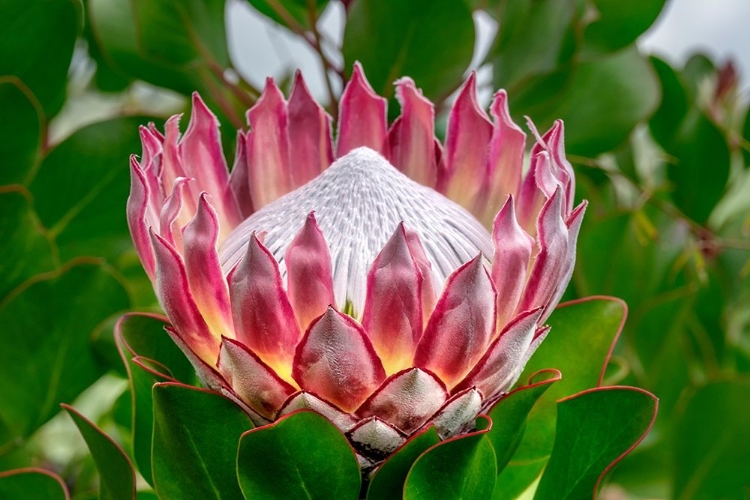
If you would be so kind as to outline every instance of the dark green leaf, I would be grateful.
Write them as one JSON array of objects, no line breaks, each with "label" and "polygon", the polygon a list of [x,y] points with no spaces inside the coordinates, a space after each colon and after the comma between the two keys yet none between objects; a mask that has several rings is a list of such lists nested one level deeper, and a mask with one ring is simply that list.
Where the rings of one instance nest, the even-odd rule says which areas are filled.
[{"label": "dark green leaf", "polygon": [[541,470],[552,449],[554,441],[557,400],[595,386],[599,384],[608,360],[610,350],[618,336],[625,319],[626,308],[624,303],[616,299],[591,298],[564,304],[555,310],[548,322],[551,327],[550,333],[526,366],[520,380],[526,380],[533,374],[540,370],[553,367],[562,373],[562,380],[549,388],[529,413],[527,429],[515,454],[498,479],[498,484],[503,485],[507,477],[521,476],[525,477],[532,472]]},{"label": "dark green leaf", "polygon": [[235,470],[238,442],[243,432],[254,427],[247,415],[231,401],[218,393],[176,383],[158,383],[153,388],[154,427],[152,454],[154,487],[161,500],[174,500],[243,499]]},{"label": "dark green leaf", "polygon": [[237,471],[242,491],[246,499],[282,499],[303,498],[311,500],[325,500],[330,499],[355,500],[359,497],[361,480],[359,466],[354,453],[347,440],[333,424],[319,414],[308,411],[299,411],[291,414],[269,425],[247,432],[242,436],[237,457]]},{"label": "dark green leaf", "polygon": [[0,185],[11,184],[23,184],[33,169],[37,161],[41,145],[42,122],[43,118],[40,105],[36,98],[31,92],[21,81],[14,77],[0,77],[0,137],[13,139],[0,141],[0,157],[3,165],[0,171]]},{"label": "dark green leaf", "polygon": [[[471,61],[474,48],[474,26],[471,13],[464,0],[413,0],[401,2],[386,2],[378,0],[357,0],[349,10],[344,37],[343,53],[347,68],[351,68],[355,61],[360,61],[364,66],[368,79],[377,93],[387,97],[394,96],[393,82],[402,76],[410,76],[429,99],[445,99],[460,84],[464,72]],[[450,31],[450,35],[446,37],[446,26]]]},{"label": "dark green leaf", "polygon": [[[486,435],[487,429],[446,440],[431,448],[419,457],[409,472],[404,489],[403,500],[484,500],[490,497],[494,488],[497,474],[495,455],[492,445]],[[488,425],[489,422],[480,422],[480,426]]]},{"label": "dark green leaf", "polygon": [[60,500],[69,500],[69,495],[65,484],[60,477],[46,470],[29,468],[0,472],[0,498],[9,499]]},{"label": "dark green leaf", "polygon": [[702,113],[697,111],[690,114],[682,126],[672,146],[666,151],[675,158],[677,164],[669,165],[668,173],[674,189],[672,196],[676,204],[688,217],[701,224],[705,223],[716,205],[724,194],[730,171],[730,151],[725,137],[720,129]]},{"label": "dark green leaf", "polygon": [[135,493],[135,477],[132,465],[128,457],[119,445],[93,423],[84,417],[73,408],[67,405],[61,405],[68,412],[85,441],[95,463],[100,477],[100,500],[133,500]]},{"label": "dark green leaf", "polygon": [[685,410],[675,426],[672,447],[674,462],[674,497],[694,500],[725,499],[745,499],[750,476],[750,428],[747,424],[750,419],[750,383],[746,380],[737,380],[712,383],[698,390],[689,401]]},{"label": "dark green leaf", "polygon": [[367,500],[390,500],[400,498],[402,494],[408,473],[414,463],[426,450],[439,443],[440,439],[433,426],[412,437],[380,466],[372,478],[367,493]]},{"label": "dark green leaf", "polygon": [[54,268],[53,250],[51,244],[40,227],[39,223],[31,207],[28,193],[20,187],[7,186],[0,188],[0,234],[4,235],[0,241],[0,303],[8,293],[27,279],[39,273],[49,271]]},{"label": "dark green leaf", "polygon": [[585,28],[583,54],[587,56],[617,51],[631,44],[655,22],[667,0],[593,0],[593,7],[597,13],[597,18]]},{"label": "dark green leaf", "polygon": [[129,75],[156,85],[166,87],[187,94],[198,88],[196,75],[180,69],[165,65],[145,58],[139,49],[135,14],[131,0],[87,0],[87,15],[91,26],[92,40],[96,43],[102,59],[125,75]]},{"label": "dark green leaf", "polygon": [[61,402],[73,400],[102,374],[102,368],[96,364],[90,346],[91,333],[110,316],[129,307],[129,299],[120,282],[103,266],[87,263],[77,263],[51,276],[45,276],[21,289],[0,305],[0,318],[2,341],[6,348],[0,350],[0,400],[4,401],[0,409],[0,417],[18,436],[27,436],[56,413]]},{"label": "dark green leaf", "polygon": [[653,423],[657,409],[657,398],[641,389],[626,387],[611,387],[586,391],[559,402],[556,435],[553,451],[541,480],[534,498],[538,500],[575,500],[594,497],[605,474],[643,439]]},{"label": "dark green leaf", "polygon": [[165,317],[142,313],[132,313],[122,317],[118,325],[117,329],[121,347],[121,354],[129,358],[137,357],[154,361],[166,368],[164,375],[177,381],[189,384],[196,382],[195,371],[186,356],[169,336],[164,329],[169,323]]},{"label": "dark green leaf", "polygon": [[[509,0],[499,3],[499,11],[492,11],[500,24],[495,46],[488,57],[493,64],[495,86],[508,89],[512,98],[517,87],[525,86],[531,77],[554,72],[571,59],[574,47],[572,28],[577,14],[576,0],[542,0],[530,2],[526,0]],[[558,89],[561,82],[558,78]]]},{"label": "dark green leaf", "polygon": [[59,111],[65,99],[67,75],[77,37],[80,33],[82,25],[82,6],[79,0],[29,0],[25,1],[5,1],[0,4],[0,18],[5,20],[0,36],[0,75],[12,75],[18,77],[31,91],[39,101],[48,119]]},{"label": "dark green leaf", "polygon": [[634,47],[599,60],[581,63],[568,83],[566,91],[558,107],[551,112],[550,118],[562,118],[565,122],[567,150],[574,153],[592,157],[615,148],[623,142],[639,122],[649,117],[659,104],[659,89],[654,73],[646,61]]},{"label": "dark green leaf", "polygon": [[650,120],[649,125],[651,133],[658,142],[664,147],[670,146],[679,130],[681,124],[687,115],[690,108],[686,90],[679,76],[667,62],[655,57],[651,57],[650,61],[658,76],[661,87],[662,100],[659,108]]},{"label": "dark green leaf", "polygon": [[51,151],[44,161],[30,186],[35,202],[35,208],[43,225],[55,236],[62,261],[81,255],[105,257],[113,261],[124,254],[133,253],[131,239],[124,212],[130,185],[128,163],[129,156],[141,151],[138,126],[149,121],[148,117],[127,117],[96,123],[79,130]]},{"label": "dark green leaf", "polygon": [[536,402],[554,382],[558,382],[561,378],[560,372],[555,370],[541,372],[532,377],[528,385],[517,388],[497,402],[488,413],[493,423],[493,427],[487,435],[491,442],[495,451],[498,474],[504,469],[517,449],[525,432],[528,415]]},{"label": "dark green leaf", "polygon": [[716,76],[717,72],[714,64],[708,56],[702,53],[695,53],[686,62],[682,72],[682,76],[690,91],[692,101],[698,101],[699,97],[700,88],[706,80],[708,78]]},{"label": "dark green leaf", "polygon": [[496,482],[492,498],[494,500],[515,500],[531,486],[540,476],[547,462],[547,457],[521,463],[511,463],[512,466],[506,467],[499,476]]},{"label": "dark green leaf", "polygon": [[[189,382],[195,379],[194,370],[185,356],[165,332],[166,319],[142,314],[128,314],[121,319],[116,329],[116,337],[123,362],[128,372],[132,399],[132,439],[133,455],[139,470],[149,484],[153,485],[151,448],[154,422],[152,388],[155,383],[178,380],[184,382]],[[154,360],[160,363],[159,369],[152,369]]]},{"label": "dark green leaf", "polygon": [[209,59],[223,68],[227,66],[229,61],[225,29],[225,0],[134,0],[135,15],[140,53],[148,59],[180,67],[184,67]]},{"label": "dark green leaf", "polygon": [[[279,24],[290,28],[296,32],[301,28],[307,30],[311,28],[308,0],[247,0],[256,10]],[[315,10],[315,14],[316,18],[326,7],[328,0],[312,0]]]}]

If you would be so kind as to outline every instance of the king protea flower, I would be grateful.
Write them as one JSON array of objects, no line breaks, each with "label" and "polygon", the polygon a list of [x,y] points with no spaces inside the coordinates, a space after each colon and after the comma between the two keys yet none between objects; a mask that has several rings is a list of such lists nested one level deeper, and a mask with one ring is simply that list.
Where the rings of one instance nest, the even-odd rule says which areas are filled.
[{"label": "king protea flower", "polygon": [[564,154],[562,122],[540,137],[530,123],[536,139],[527,171],[523,176],[526,135],[510,118],[505,91],[496,92],[488,116],[477,102],[474,74],[463,86],[450,112],[445,143],[441,144],[434,136],[434,107],[407,77],[395,83],[402,114],[388,128],[385,99],[375,94],[358,64],[341,98],[338,134],[333,144],[329,116],[313,99],[299,73],[287,101],[270,78],[258,103],[247,113],[250,131],[238,133],[234,168],[229,173],[220,145],[217,120],[196,94],[188,130],[180,137],[178,115],[167,120],[164,135],[151,126],[142,128],[143,154],[131,159],[132,183],[127,216],[136,248],[170,322],[169,333],[190,358],[204,384],[238,402],[258,425],[307,407],[325,416],[347,435],[365,468],[376,464],[422,428],[433,424],[443,439],[471,429],[477,415],[507,393],[549,330],[544,323],[566,288],[574,266],[576,240],[586,203],[573,208],[574,173]]}]

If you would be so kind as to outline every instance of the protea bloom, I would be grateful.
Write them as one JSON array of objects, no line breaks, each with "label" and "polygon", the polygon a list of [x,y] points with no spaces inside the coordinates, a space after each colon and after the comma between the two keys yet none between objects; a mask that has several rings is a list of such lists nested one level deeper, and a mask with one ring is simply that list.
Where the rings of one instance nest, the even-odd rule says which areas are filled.
[{"label": "protea bloom", "polygon": [[287,102],[270,78],[259,101],[247,114],[251,130],[239,133],[234,167],[229,174],[220,146],[217,120],[196,94],[187,132],[180,138],[177,115],[167,121],[164,136],[152,126],[142,128],[143,153],[139,161],[133,156],[128,218],[136,248],[172,325],[168,331],[192,361],[204,383],[238,402],[257,424],[267,423],[298,409],[310,408],[326,416],[348,436],[364,467],[372,467],[425,425],[435,425],[443,439],[471,428],[477,415],[498,400],[516,381],[529,357],[549,332],[543,324],[566,288],[574,265],[576,239],[586,204],[573,208],[574,174],[564,155],[562,122],[558,122],[543,136],[537,134],[526,175],[522,175],[526,136],[509,116],[504,90],[494,95],[490,119],[477,103],[474,75],[465,83],[450,113],[444,145],[434,137],[434,108],[408,78],[395,83],[402,114],[387,128],[386,100],[374,94],[358,64],[341,100],[337,141],[333,146],[329,117],[311,97],[299,74]]}]

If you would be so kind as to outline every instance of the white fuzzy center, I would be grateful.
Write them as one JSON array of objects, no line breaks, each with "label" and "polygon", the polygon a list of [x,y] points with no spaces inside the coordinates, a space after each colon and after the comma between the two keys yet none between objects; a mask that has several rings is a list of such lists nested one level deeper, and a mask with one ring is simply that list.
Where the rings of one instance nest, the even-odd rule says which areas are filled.
[{"label": "white fuzzy center", "polygon": [[367,273],[373,261],[402,220],[409,229],[417,232],[431,263],[436,286],[442,287],[446,278],[461,265],[481,252],[490,259],[493,251],[490,234],[469,212],[430,188],[421,185],[406,177],[375,151],[363,147],[354,150],[335,162],[319,176],[298,189],[265,206],[240,224],[223,243],[219,252],[224,272],[229,272],[244,255],[252,232],[265,232],[264,243],[279,263],[283,278],[286,273],[284,253],[304,223],[307,215],[313,211],[329,247],[332,260],[335,297],[340,310],[350,301],[355,317],[361,314],[365,302]]}]

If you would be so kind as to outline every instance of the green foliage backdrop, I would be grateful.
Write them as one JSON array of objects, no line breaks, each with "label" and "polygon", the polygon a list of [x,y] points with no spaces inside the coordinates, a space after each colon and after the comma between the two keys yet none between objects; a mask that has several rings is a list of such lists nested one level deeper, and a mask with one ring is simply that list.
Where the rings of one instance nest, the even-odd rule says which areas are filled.
[{"label": "green foliage backdrop", "polygon": [[[663,10],[666,0],[248,0],[254,12],[300,38],[319,56],[328,95],[327,108],[335,118],[338,93],[356,61],[361,61],[375,90],[390,99],[392,113],[398,111],[391,82],[408,74],[435,104],[441,121],[475,54],[474,13],[481,11],[498,25],[492,46],[478,65],[489,73],[488,89],[507,88],[511,112],[518,123],[528,114],[542,130],[558,118],[565,120],[567,150],[579,180],[577,197],[591,200],[579,241],[577,268],[565,298],[610,294],[626,301],[630,315],[603,376],[606,385],[627,384],[650,390],[660,399],[658,417],[650,436],[611,474],[602,498],[623,489],[627,498],[742,499],[750,490],[750,195],[750,117],[734,67],[696,53],[682,68],[642,53],[635,44]],[[198,389],[177,398],[192,372],[173,345],[141,347],[125,327],[119,351],[165,362],[172,374],[136,359],[123,368],[113,334],[115,319],[126,311],[159,309],[130,242],[124,211],[129,185],[128,156],[141,150],[137,126],[189,108],[189,94],[197,89],[222,121],[227,154],[234,150],[232,129],[245,127],[244,113],[260,92],[238,74],[228,50],[225,0],[0,0],[0,62],[0,470],[40,467],[59,472],[77,498],[132,498],[131,458],[139,467],[138,498],[155,498],[148,485],[165,498],[188,498],[200,491],[202,470],[187,473],[197,483],[158,483],[173,476],[171,452],[150,451],[152,427],[164,423],[159,417],[171,404],[192,410],[187,419],[218,410]],[[516,426],[462,443],[484,461],[493,460],[493,439],[516,449],[514,456],[496,456],[499,474],[492,498],[516,498],[547,464],[536,498],[586,498],[599,483],[599,472],[619,455],[606,426],[634,433],[628,418],[643,394],[634,390],[607,404],[612,413],[588,424],[597,438],[568,462],[548,458],[554,447],[575,448],[566,429],[592,417],[587,409],[613,394],[593,391],[555,402],[599,383],[578,378],[598,371],[616,337],[625,310],[618,302],[595,302],[559,309],[551,319],[554,332],[532,360],[524,380],[540,369],[557,368],[565,374],[559,383],[552,377],[516,403],[532,409],[529,419],[514,417],[516,406],[496,410]],[[398,478],[409,498],[437,498],[420,471],[434,465],[418,461],[405,477],[418,452],[436,444],[428,433],[381,475]],[[22,474],[0,472],[0,498],[26,491],[34,498],[63,498],[62,486],[46,472],[30,468]],[[283,440],[299,429],[282,434],[248,432],[242,436],[239,458],[234,449],[214,448],[205,459],[211,463],[258,460],[242,450],[253,442]],[[72,408],[69,421],[58,405],[90,400],[92,395],[107,394],[113,405],[96,410],[96,423],[125,448],[124,452]],[[220,422],[225,433],[205,428],[199,439],[236,441],[250,426],[239,411]],[[325,9],[346,9],[341,48],[317,28]],[[110,103],[102,120],[78,127],[76,105],[94,97]],[[359,489],[348,465],[332,450],[319,451],[343,470],[333,486],[315,482],[314,488]],[[266,464],[254,464],[232,487],[232,499],[262,487],[253,476]],[[475,495],[489,483],[462,472],[463,487]],[[157,319],[131,317],[126,324],[162,331]],[[376,476],[371,498],[388,498],[390,486]],[[599,318],[587,328],[570,328],[570,315]],[[83,452],[81,439],[68,433],[74,419],[94,457]],[[184,421],[162,437],[180,443]],[[180,453],[203,454],[200,442]],[[330,430],[308,414],[309,427]],[[292,429],[306,422],[290,420],[277,424]],[[50,437],[70,448],[60,451]],[[94,70],[81,79],[80,67]]]}]

